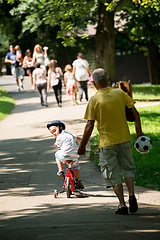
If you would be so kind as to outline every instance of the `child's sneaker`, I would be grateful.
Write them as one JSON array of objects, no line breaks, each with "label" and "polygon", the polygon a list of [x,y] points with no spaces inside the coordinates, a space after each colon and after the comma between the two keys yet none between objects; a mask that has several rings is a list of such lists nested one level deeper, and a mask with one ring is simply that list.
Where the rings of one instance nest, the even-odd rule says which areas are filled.
[{"label": "child's sneaker", "polygon": [[17,92],[20,92],[20,87],[17,87]]},{"label": "child's sneaker", "polygon": [[64,171],[58,171],[57,174],[57,176],[62,177],[64,176]]},{"label": "child's sneaker", "polygon": [[75,188],[78,189],[84,189],[84,187],[81,181],[82,180],[77,180],[76,178],[75,183]]},{"label": "child's sneaker", "polygon": [[75,104],[78,104],[77,100],[76,102],[75,100]]}]

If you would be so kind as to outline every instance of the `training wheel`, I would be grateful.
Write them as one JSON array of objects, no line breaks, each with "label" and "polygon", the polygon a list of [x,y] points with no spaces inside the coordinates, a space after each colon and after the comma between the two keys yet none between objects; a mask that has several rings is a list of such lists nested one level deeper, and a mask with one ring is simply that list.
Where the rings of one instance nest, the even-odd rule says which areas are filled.
[{"label": "training wheel", "polygon": [[57,198],[58,196],[58,192],[55,188],[54,193],[54,198]]}]

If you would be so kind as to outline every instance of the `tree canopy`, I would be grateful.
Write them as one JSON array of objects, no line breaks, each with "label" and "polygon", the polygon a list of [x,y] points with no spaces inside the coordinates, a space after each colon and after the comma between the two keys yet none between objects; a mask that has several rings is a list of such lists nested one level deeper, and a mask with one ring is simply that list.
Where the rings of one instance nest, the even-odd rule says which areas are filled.
[{"label": "tree canopy", "polygon": [[0,0],[1,3],[8,3],[10,6],[12,16],[16,16],[20,23],[22,22],[22,35],[28,33],[37,33],[42,27],[42,29],[50,27],[58,39],[62,42],[63,46],[75,46],[76,42],[77,36],[81,36],[82,39],[89,37],[84,32],[88,24],[97,24],[95,40],[95,47],[97,59],[97,63],[99,62],[106,69],[113,80],[115,80],[115,64],[114,60],[115,52],[115,33],[114,20],[115,12],[122,10],[121,18],[127,20],[124,29],[123,29],[132,41],[139,45],[141,50],[145,50],[149,52],[149,45],[152,41],[152,50],[154,46],[159,48],[159,31],[157,30],[159,26],[159,20],[160,0],[85,0],[33,0]]}]

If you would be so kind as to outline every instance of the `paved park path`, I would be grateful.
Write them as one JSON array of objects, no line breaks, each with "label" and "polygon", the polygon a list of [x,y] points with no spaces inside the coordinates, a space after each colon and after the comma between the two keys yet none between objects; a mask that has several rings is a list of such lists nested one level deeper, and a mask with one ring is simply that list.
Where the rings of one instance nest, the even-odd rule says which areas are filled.
[{"label": "paved park path", "polygon": [[[94,239],[121,240],[160,239],[160,192],[140,187],[136,187],[136,195],[139,205],[139,210],[137,214],[125,216],[119,216],[114,213],[117,208],[118,202],[112,190],[105,188],[105,184],[96,165],[90,161],[88,157],[84,156],[80,158],[81,168],[81,178],[85,186],[84,193],[84,198],[77,198],[74,196],[68,200],[65,193],[59,195],[57,199],[53,199],[53,190],[61,188],[62,184],[61,180],[56,175],[57,169],[54,158],[55,149],[53,146],[54,140],[46,128],[46,123],[54,119],[60,119],[66,124],[67,130],[81,137],[86,122],[83,117],[86,106],[85,100],[80,104],[72,107],[70,99],[63,90],[63,108],[57,108],[52,90],[48,94],[49,108],[42,108],[39,103],[39,98],[38,93],[32,90],[30,84],[28,77],[25,78],[24,87],[26,91],[17,93],[15,83],[11,76],[0,77],[0,85],[12,95],[16,101],[16,105],[11,114],[0,123],[0,184],[1,188],[0,193],[0,240],[60,240],[64,239],[79,240],[96,240]],[[90,86],[89,91],[90,98],[94,94],[94,90]],[[125,191],[125,197],[128,205],[128,198],[126,188]]]}]

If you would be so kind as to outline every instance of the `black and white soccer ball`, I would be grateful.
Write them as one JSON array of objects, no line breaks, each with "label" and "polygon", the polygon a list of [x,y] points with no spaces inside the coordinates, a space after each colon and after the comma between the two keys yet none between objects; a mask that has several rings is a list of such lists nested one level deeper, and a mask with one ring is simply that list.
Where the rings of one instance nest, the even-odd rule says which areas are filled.
[{"label": "black and white soccer ball", "polygon": [[140,136],[136,141],[134,147],[135,145],[136,150],[141,153],[147,153],[151,151],[152,147],[152,140],[147,136]]}]

